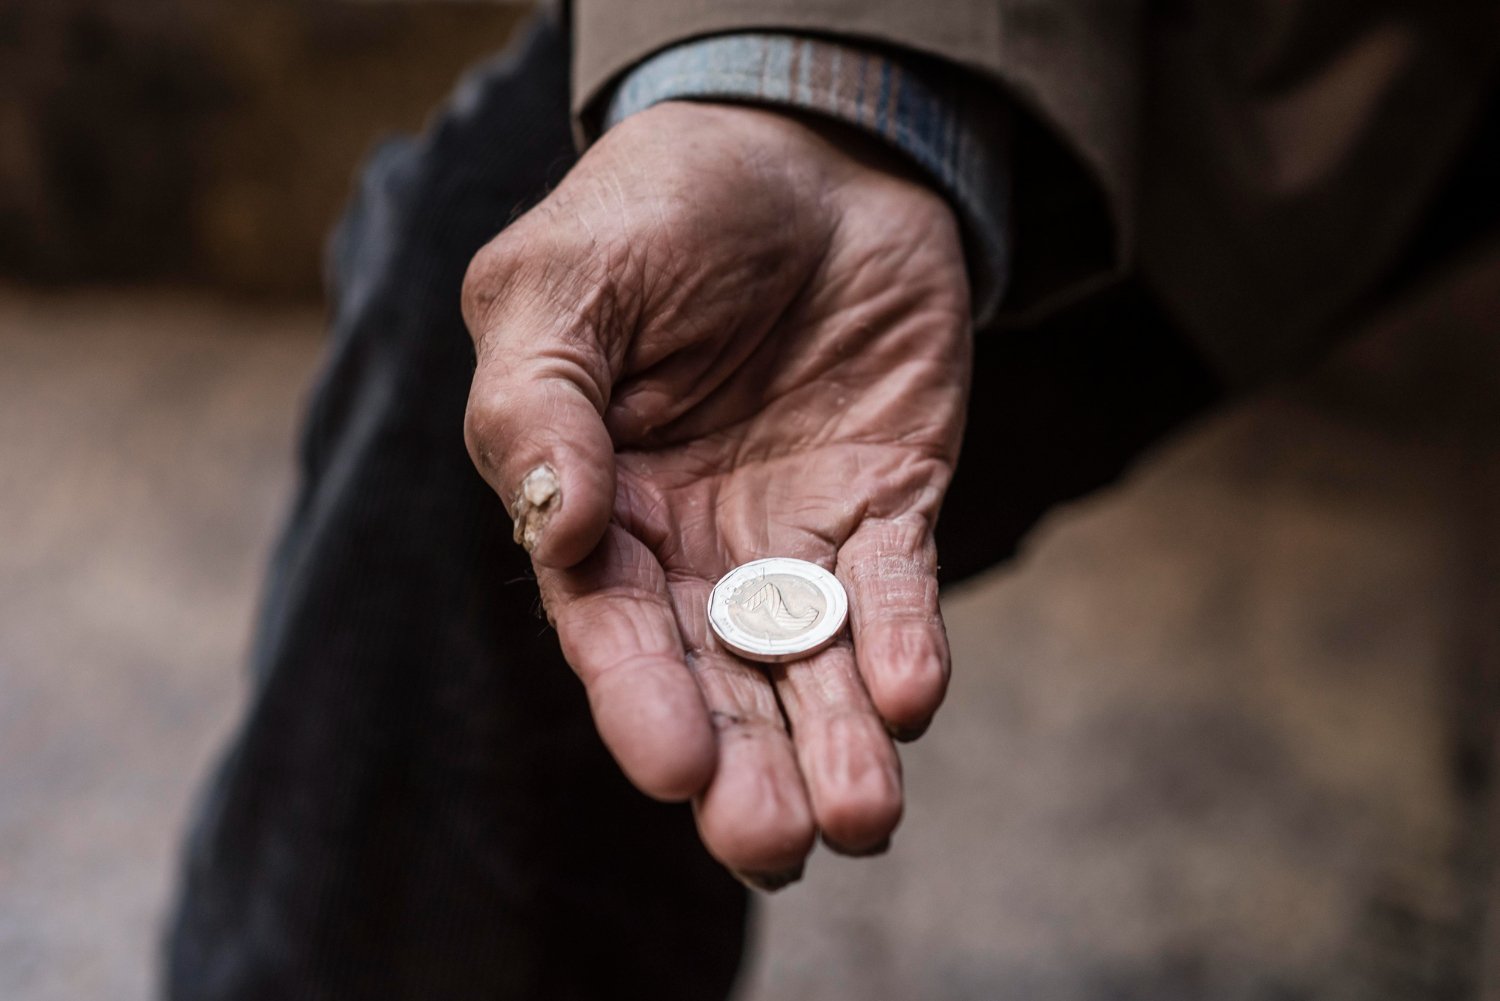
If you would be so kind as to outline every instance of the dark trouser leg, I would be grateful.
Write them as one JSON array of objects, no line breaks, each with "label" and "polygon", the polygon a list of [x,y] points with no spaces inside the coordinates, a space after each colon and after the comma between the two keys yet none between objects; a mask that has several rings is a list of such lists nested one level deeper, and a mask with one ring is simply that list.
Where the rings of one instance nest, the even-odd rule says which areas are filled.
[{"label": "dark trouser leg", "polygon": [[738,963],[745,920],[745,895],[700,849],[687,809],[650,803],[628,786],[595,737],[584,699],[537,610],[536,589],[498,501],[474,473],[464,450],[461,421],[474,359],[459,313],[459,288],[469,256],[559,177],[573,159],[567,123],[564,40],[545,24],[509,57],[468,80],[445,115],[422,140],[388,145],[376,156],[334,246],[335,316],[330,359],[312,400],[303,439],[301,490],[272,569],[253,656],[256,688],[248,717],[199,808],[169,946],[167,994],[182,1001],[325,998],[566,999],[630,996],[703,1000],[725,995]]}]

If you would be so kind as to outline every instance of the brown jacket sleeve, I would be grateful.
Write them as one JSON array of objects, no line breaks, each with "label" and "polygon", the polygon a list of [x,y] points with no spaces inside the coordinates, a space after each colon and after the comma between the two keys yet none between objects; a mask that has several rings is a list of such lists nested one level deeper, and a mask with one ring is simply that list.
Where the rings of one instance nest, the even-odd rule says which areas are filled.
[{"label": "brown jacket sleeve", "polygon": [[1028,173],[1046,179],[1044,199],[1019,198],[1009,308],[1018,311],[1086,287],[1122,267],[1131,236],[1139,77],[1137,36],[1138,4],[1135,0],[750,0],[572,0],[575,110],[587,136],[598,115],[598,97],[628,68],[655,51],[698,36],[740,30],[780,30],[821,34],[905,49],[963,66],[997,86],[993,100],[1012,102],[1044,141],[1017,143],[1021,158],[1016,165],[1017,194],[1029,190]]}]

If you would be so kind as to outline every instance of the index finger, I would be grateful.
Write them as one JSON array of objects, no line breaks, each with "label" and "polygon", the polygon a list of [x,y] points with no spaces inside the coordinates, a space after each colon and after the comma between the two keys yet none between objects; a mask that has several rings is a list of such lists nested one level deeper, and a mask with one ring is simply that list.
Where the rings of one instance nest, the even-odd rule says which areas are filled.
[{"label": "index finger", "polygon": [[686,666],[683,646],[668,595],[664,571],[645,544],[612,522],[601,544],[584,562],[566,570],[538,568],[544,604],[557,630],[565,657],[585,685],[595,723],[602,739],[633,784],[656,799],[684,801],[705,789],[717,764],[717,741],[700,689]]}]

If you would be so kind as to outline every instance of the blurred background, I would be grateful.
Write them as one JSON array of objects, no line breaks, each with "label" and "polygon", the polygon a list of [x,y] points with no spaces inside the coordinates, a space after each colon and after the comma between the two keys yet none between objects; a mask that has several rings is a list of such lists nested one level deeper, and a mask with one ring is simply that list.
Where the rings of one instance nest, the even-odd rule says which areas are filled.
[{"label": "blurred background", "polygon": [[[888,857],[857,863],[818,854],[805,882],[761,908],[743,999],[1427,999],[1492,997],[1490,722],[1500,644],[1500,246],[1477,245],[1443,281],[1425,283],[1313,374],[1240,401],[1162,444],[1114,488],[1049,517],[1016,563],[947,598],[957,674],[951,699],[932,735],[907,751],[909,815]],[[360,158],[382,134],[417,128],[467,64],[503,46],[521,7],[437,2],[398,6],[258,0],[8,0],[0,9],[0,997],[8,1001],[145,1000],[151,993],[160,923],[190,797],[231,726],[246,690],[241,664],[266,551],[290,492],[293,426],[321,348],[320,247]]]}]

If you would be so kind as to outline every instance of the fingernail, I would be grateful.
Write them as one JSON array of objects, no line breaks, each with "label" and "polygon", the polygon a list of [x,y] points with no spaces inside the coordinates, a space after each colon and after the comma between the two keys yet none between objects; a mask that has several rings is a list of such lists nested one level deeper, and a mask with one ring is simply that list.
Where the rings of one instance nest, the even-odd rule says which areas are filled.
[{"label": "fingernail", "polygon": [[805,865],[801,863],[794,868],[772,873],[734,871],[733,875],[743,883],[753,889],[768,893],[774,893],[787,886],[800,880],[803,876]]},{"label": "fingernail", "polygon": [[523,479],[514,503],[514,524],[513,539],[530,553],[538,544],[553,514],[560,505],[561,499],[560,481],[550,465],[542,464],[531,470]]},{"label": "fingernail", "polygon": [[930,720],[919,724],[906,726],[898,726],[887,722],[884,727],[893,740],[903,743],[908,743],[916,740],[923,736],[930,726]]},{"label": "fingernail", "polygon": [[825,845],[831,850],[843,856],[854,858],[872,857],[882,855],[888,852],[892,843],[890,836],[874,845],[858,849],[852,849],[838,844],[830,840],[825,833],[823,839]]}]

